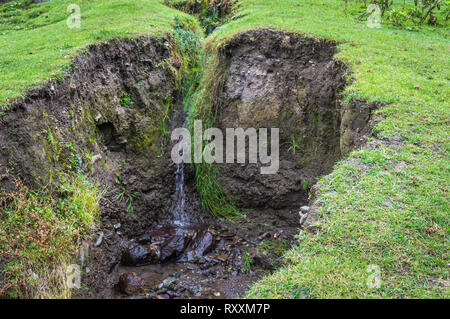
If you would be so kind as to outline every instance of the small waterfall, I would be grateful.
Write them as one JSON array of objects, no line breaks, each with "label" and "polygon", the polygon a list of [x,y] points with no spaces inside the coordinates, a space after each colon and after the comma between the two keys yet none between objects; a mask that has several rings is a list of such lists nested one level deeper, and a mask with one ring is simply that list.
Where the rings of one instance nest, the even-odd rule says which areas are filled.
[{"label": "small waterfall", "polygon": [[[178,226],[186,226],[190,220],[188,215],[186,211],[186,195],[184,187],[184,167],[186,163],[182,162],[177,164],[176,179],[175,177],[176,186],[175,199],[172,208],[173,219],[173,223]],[[183,157],[184,147],[183,143],[180,143],[179,155]]]}]

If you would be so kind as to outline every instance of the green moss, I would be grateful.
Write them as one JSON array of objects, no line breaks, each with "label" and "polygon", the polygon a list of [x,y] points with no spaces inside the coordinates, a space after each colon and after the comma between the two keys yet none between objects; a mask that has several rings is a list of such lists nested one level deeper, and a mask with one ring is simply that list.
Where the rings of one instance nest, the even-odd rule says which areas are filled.
[{"label": "green moss", "polygon": [[130,137],[129,142],[130,149],[139,154],[156,154],[160,139],[160,135],[159,128],[155,128],[151,126],[144,132],[139,134],[135,134]]}]

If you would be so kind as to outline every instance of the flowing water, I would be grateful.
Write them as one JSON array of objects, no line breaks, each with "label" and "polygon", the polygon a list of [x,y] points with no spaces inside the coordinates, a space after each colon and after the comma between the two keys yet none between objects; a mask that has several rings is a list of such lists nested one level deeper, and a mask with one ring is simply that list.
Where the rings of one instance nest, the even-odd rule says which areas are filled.
[{"label": "flowing water", "polygon": [[[184,172],[184,168],[185,164],[182,160],[182,162],[177,164],[175,187],[176,188],[174,204],[172,205],[173,223],[178,226],[185,226],[190,223],[190,219],[188,214],[186,211],[186,195],[184,185],[184,179],[185,181]],[[180,147],[178,151],[180,156],[183,156],[184,148],[184,143],[179,143]],[[179,138],[182,140],[182,137]]]}]

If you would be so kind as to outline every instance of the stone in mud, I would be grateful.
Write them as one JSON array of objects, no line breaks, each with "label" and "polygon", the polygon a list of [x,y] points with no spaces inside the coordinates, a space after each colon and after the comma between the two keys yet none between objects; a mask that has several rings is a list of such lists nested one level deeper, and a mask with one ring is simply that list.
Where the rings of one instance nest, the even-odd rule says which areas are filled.
[{"label": "stone in mud", "polygon": [[187,253],[187,257],[189,261],[197,257],[201,257],[212,249],[214,245],[214,239],[213,234],[209,231],[205,231],[203,232],[198,234],[197,239],[195,240],[191,250]]},{"label": "stone in mud", "polygon": [[176,279],[172,277],[168,277],[157,287],[160,289],[172,289],[176,283]]},{"label": "stone in mud", "polygon": [[228,259],[229,255],[227,254],[222,254],[218,256],[215,258],[221,261],[224,262],[226,262]]},{"label": "stone in mud", "polygon": [[143,235],[137,239],[137,242],[140,244],[144,244],[142,245],[150,243],[152,239],[150,235],[149,234],[145,234]]},{"label": "stone in mud", "polygon": [[310,209],[310,207],[308,206],[302,206],[301,205],[300,210],[302,213],[307,213]]},{"label": "stone in mud", "polygon": [[160,259],[163,262],[165,262],[172,258],[177,256],[183,252],[189,243],[189,237],[183,234],[181,235],[176,235],[169,237],[166,241],[165,240],[161,246],[161,250]]},{"label": "stone in mud", "polygon": [[122,255],[121,261],[123,265],[130,266],[136,266],[158,262],[160,255],[159,248],[155,245],[142,245],[135,243],[131,243],[125,250]]},{"label": "stone in mud", "polygon": [[142,292],[143,291],[144,283],[143,279],[138,276],[133,272],[129,272],[131,273],[123,273],[119,278],[118,286],[120,291],[121,292],[128,295],[134,295]]}]

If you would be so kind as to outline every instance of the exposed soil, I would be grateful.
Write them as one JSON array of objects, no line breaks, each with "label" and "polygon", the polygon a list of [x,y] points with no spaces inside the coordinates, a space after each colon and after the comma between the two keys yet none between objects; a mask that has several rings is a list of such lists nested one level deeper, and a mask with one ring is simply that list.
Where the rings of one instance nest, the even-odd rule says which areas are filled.
[{"label": "exposed soil", "polygon": [[341,105],[340,95],[346,83],[345,77],[346,67],[340,62],[332,59],[336,52],[335,43],[272,30],[256,30],[240,34],[226,44],[221,53],[219,65],[226,65],[226,78],[220,98],[221,102],[217,111],[221,128],[235,127],[250,128],[280,128],[280,168],[277,174],[259,174],[261,164],[225,164],[222,169],[223,179],[222,184],[228,193],[232,194],[237,203],[244,207],[294,208],[306,203],[310,186],[314,185],[318,177],[331,172],[333,164],[361,141],[368,132],[367,128],[371,107],[364,104]]},{"label": "exposed soil", "polygon": [[[246,212],[246,216],[230,221],[217,221],[201,208],[192,166],[184,166],[183,188],[186,195],[185,209],[191,220],[184,225],[174,225],[172,209],[177,198],[177,166],[171,162],[170,153],[172,144],[160,129],[163,123],[168,130],[182,126],[185,120],[176,76],[181,64],[171,40],[148,38],[117,40],[91,46],[74,61],[70,75],[59,83],[49,83],[13,103],[9,112],[0,121],[0,174],[8,169],[10,176],[18,176],[33,187],[62,181],[64,175],[80,170],[107,191],[101,203],[101,220],[84,265],[83,288],[76,292],[75,297],[88,298],[233,298],[242,296],[250,284],[277,267],[280,254],[293,243],[294,237],[309,211],[308,207],[299,208],[308,204],[308,193],[318,177],[329,172],[334,162],[364,140],[372,107],[361,101],[348,105],[339,104],[339,94],[345,86],[345,65],[332,59],[335,52],[334,43],[304,38],[297,35],[271,30],[256,30],[237,35],[221,49],[219,58],[226,68],[226,80],[218,98],[223,102],[217,111],[219,127],[280,127],[280,171],[273,175],[260,175],[258,164],[232,164],[221,168],[221,183],[224,188]],[[11,179],[0,179],[0,190],[10,188]],[[133,194],[131,205],[123,199]],[[294,140],[299,146],[297,150],[290,143]]]}]

